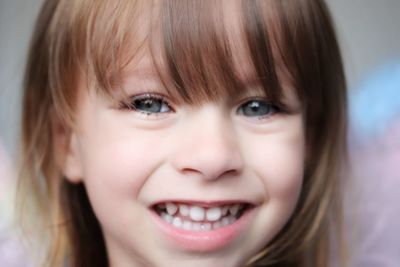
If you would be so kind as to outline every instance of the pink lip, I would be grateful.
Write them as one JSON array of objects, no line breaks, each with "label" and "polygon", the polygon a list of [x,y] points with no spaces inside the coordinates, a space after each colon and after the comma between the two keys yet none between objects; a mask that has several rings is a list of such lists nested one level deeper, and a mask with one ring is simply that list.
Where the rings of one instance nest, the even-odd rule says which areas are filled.
[{"label": "pink lip", "polygon": [[203,207],[212,207],[225,205],[244,204],[248,204],[254,206],[258,204],[254,201],[250,201],[238,199],[233,200],[217,201],[200,201],[181,199],[176,199],[178,200],[171,199],[167,199],[169,200],[157,201],[156,203],[152,203],[152,204],[148,206],[151,207],[158,205],[156,204],[171,203],[179,204],[179,203],[191,205],[197,205]]},{"label": "pink lip", "polygon": [[151,213],[156,225],[169,242],[183,250],[203,252],[208,252],[220,249],[230,244],[244,232],[254,213],[254,207],[249,209],[236,221],[232,224],[218,229],[204,232],[197,232],[180,229],[169,224],[159,217],[158,214],[153,211]]}]

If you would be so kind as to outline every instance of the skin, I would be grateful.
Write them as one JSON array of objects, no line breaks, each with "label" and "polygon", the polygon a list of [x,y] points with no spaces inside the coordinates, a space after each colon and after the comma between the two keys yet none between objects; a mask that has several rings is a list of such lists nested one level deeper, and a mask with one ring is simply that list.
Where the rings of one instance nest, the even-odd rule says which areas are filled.
[{"label": "skin", "polygon": [[[237,113],[238,105],[228,105],[224,103],[209,103],[196,108],[184,105],[174,106],[174,111],[159,115],[147,115],[137,111],[122,110],[89,90],[80,90],[77,130],[71,134],[64,172],[72,183],[84,182],[94,210],[102,226],[112,266],[239,266],[271,240],[288,220],[295,206],[301,189],[304,155],[304,141],[302,115],[299,111],[292,114],[272,114],[263,119],[244,116]],[[252,218],[242,234],[227,246],[216,251],[205,253],[181,249],[167,241],[151,218],[149,205],[169,199],[204,201],[244,200],[256,205]],[[146,83],[155,83],[155,77],[143,78],[131,76],[131,94],[143,94]],[[299,105],[293,97],[291,106]]]},{"label": "skin", "polygon": [[[301,189],[303,176],[304,144],[303,116],[299,101],[291,90],[286,90],[284,101],[289,109],[289,113],[272,112],[262,116],[246,116],[237,111],[249,100],[266,99],[256,89],[249,87],[246,93],[233,99],[222,99],[218,102],[208,103],[195,107],[180,103],[168,95],[154,69],[150,54],[145,52],[125,78],[124,87],[130,97],[150,93],[165,96],[171,109],[164,113],[147,114],[137,110],[125,110],[89,88],[80,87],[76,113],[77,127],[70,133],[57,133],[57,142],[67,149],[59,161],[64,174],[71,183],[84,183],[91,203],[102,228],[105,238],[111,267],[149,266],[166,267],[170,266],[215,267],[219,266],[234,267],[243,266],[249,258],[261,249],[282,229],[295,208]],[[155,223],[150,206],[167,200],[213,202],[231,200],[248,201],[255,206],[250,219],[243,231],[226,246],[206,253],[187,248],[183,248],[168,240]]]}]

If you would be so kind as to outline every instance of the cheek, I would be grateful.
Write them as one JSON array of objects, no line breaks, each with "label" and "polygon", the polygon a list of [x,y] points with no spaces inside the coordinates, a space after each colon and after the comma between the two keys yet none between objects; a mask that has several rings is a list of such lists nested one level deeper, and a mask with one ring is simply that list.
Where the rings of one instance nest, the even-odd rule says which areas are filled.
[{"label": "cheek", "polygon": [[272,201],[284,201],[292,204],[296,202],[301,189],[304,169],[304,138],[302,132],[300,131],[289,134],[265,137],[255,143],[250,144],[251,150],[250,163],[253,167],[252,168],[261,179],[268,198]]},{"label": "cheek", "polygon": [[301,187],[304,169],[303,162],[304,158],[303,149],[299,148],[293,148],[292,146],[286,147],[283,146],[276,150],[272,149],[263,155],[266,163],[261,169],[260,171],[264,173],[263,178],[268,192],[272,197],[276,197],[284,199],[289,199],[293,198],[296,199]]},{"label": "cheek", "polygon": [[157,144],[157,140],[163,140],[160,136],[151,135],[138,131],[126,131],[126,133],[120,128],[117,130],[104,130],[100,133],[91,133],[89,138],[82,142],[81,149],[84,176],[83,178],[88,191],[102,191],[101,195],[118,198],[131,198],[137,196],[139,192],[146,180],[161,162],[161,149]]},{"label": "cheek", "polygon": [[258,216],[256,220],[248,242],[253,244],[253,241],[259,249],[263,248],[269,242],[279,233],[290,218],[296,206],[301,190],[304,168],[304,137],[300,121],[299,123],[279,128],[279,130],[246,138],[244,143],[246,150],[247,164],[260,182],[260,190],[262,190],[264,199],[258,211]]},{"label": "cheek", "polygon": [[[140,130],[132,131],[120,127],[115,130],[105,128],[100,132],[91,132],[81,143],[81,151],[84,175],[83,180],[89,198],[95,214],[99,221],[106,236],[111,240],[123,241],[123,245],[133,247],[148,246],[147,241],[131,235],[137,232],[150,232],[141,214],[145,213],[145,209],[140,203],[139,194],[147,180],[158,167],[160,160],[160,150],[155,149],[157,140],[164,140],[154,134],[143,134]],[[131,229],[134,224],[136,230],[127,233],[118,229]],[[131,216],[135,214],[138,216]]]}]

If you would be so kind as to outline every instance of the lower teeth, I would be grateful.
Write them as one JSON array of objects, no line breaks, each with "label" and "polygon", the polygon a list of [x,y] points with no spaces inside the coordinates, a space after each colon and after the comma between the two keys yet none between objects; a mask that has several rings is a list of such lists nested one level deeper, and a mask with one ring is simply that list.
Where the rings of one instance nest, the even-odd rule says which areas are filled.
[{"label": "lower teeth", "polygon": [[164,221],[173,226],[180,229],[191,231],[199,231],[197,232],[214,230],[234,223],[237,219],[235,216],[231,215],[224,217],[219,220],[215,222],[195,222],[187,220],[183,220],[179,217],[175,217],[164,212],[162,214],[161,212],[161,217]]}]

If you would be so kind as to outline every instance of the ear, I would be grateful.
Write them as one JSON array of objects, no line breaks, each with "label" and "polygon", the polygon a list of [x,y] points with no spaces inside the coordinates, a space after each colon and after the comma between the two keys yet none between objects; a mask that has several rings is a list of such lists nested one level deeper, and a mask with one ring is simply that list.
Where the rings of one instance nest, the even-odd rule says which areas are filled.
[{"label": "ear", "polygon": [[[63,124],[58,116],[54,115],[52,117],[53,148],[53,152],[55,161],[59,170],[63,175],[66,179],[72,183],[78,183],[82,182],[83,173],[82,169],[81,158],[79,148],[79,144],[78,140],[77,133]],[[57,112],[51,112],[54,114]]]}]

